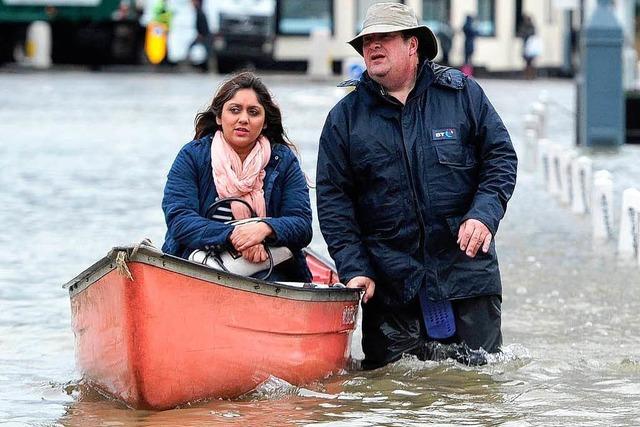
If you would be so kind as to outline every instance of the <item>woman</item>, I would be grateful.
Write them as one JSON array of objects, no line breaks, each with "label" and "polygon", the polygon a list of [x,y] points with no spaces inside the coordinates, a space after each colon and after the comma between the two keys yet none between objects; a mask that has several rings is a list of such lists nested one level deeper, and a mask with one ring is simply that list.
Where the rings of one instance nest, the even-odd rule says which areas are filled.
[{"label": "woman", "polygon": [[[169,173],[162,203],[168,230],[162,252],[186,258],[195,250],[224,246],[232,247],[249,261],[258,263],[267,259],[264,242],[274,246],[287,246],[293,253],[293,258],[276,266],[269,279],[281,281],[311,281],[311,276],[301,249],[309,243],[312,235],[310,202],[307,184],[282,125],[281,113],[262,81],[251,73],[242,73],[225,82],[218,91],[209,107],[195,117],[195,139],[185,145],[179,153]],[[247,202],[262,220],[258,222],[235,226],[225,223],[225,219],[243,219],[251,216],[249,209],[239,202],[223,203],[211,210],[217,200],[231,197],[240,198]]]},{"label": "woman", "polygon": [[524,73],[525,79],[533,79],[536,73],[534,65],[535,58],[540,54],[541,47],[539,38],[536,34],[536,29],[531,17],[525,14],[517,35],[523,39],[523,47],[522,56],[526,64]]},{"label": "woman", "polygon": [[475,40],[478,34],[478,33],[475,27],[474,20],[473,16],[467,14],[463,28],[463,33],[465,37],[464,46],[464,63],[461,71],[462,71],[469,76],[473,76],[473,67],[472,58],[474,53],[475,47]]}]

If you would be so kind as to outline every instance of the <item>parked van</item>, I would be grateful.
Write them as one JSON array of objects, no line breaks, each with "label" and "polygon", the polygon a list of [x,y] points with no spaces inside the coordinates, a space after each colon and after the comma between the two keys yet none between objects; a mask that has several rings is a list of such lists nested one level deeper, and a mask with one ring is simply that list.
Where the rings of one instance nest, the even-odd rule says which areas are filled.
[{"label": "parked van", "polygon": [[[228,72],[248,64],[263,65],[273,62],[275,31],[275,18],[276,0],[203,0],[203,8],[212,36],[212,45],[209,50],[220,72]],[[195,27],[196,16],[191,0],[166,0],[172,15],[167,44],[167,56],[169,61],[174,63],[188,60],[189,47],[197,35]],[[152,0],[147,0],[142,20],[143,25],[148,25],[152,18]]]}]

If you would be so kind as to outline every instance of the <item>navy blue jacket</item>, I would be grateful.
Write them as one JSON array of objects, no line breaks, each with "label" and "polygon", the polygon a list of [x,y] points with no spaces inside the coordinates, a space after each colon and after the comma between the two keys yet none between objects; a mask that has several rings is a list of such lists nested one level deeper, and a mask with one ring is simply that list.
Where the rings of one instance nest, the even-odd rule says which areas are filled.
[{"label": "navy blue jacket", "polygon": [[[162,248],[163,252],[185,258],[194,250],[227,243],[233,227],[222,222],[211,220],[205,217],[208,208],[218,196],[213,179],[211,163],[211,148],[212,134],[190,142],[181,149],[170,170],[164,192],[162,205],[167,226],[165,242]],[[270,280],[311,281],[311,275],[301,249],[308,245],[312,236],[312,217],[307,183],[296,157],[289,147],[281,144],[272,144],[271,158],[265,169],[264,190],[268,218],[264,220],[274,231],[275,236],[268,239],[268,243],[274,246],[288,246],[294,254],[294,259],[281,264],[275,268]]]},{"label": "navy blue jacket", "polygon": [[376,296],[387,304],[401,304],[410,301],[421,286],[426,285],[428,297],[433,300],[452,299],[501,293],[500,273],[493,240],[487,255],[479,250],[475,258],[468,257],[456,244],[460,224],[470,217],[485,223],[494,237],[515,185],[517,159],[506,128],[479,85],[456,70],[425,62],[419,72],[416,84],[404,106],[364,73],[359,81],[351,81],[356,88],[335,106],[328,115],[321,135],[317,171],[317,204],[321,230],[337,266],[340,279],[345,283],[355,276],[368,276],[376,282]]}]

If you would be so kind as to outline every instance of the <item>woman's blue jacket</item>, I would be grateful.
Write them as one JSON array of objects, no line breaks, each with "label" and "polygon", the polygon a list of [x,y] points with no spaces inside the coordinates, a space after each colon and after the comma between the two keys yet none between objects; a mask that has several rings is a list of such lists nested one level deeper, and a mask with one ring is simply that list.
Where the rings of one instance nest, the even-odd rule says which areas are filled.
[{"label": "woman's blue jacket", "polygon": [[[218,197],[212,174],[211,159],[211,148],[212,134],[190,142],[181,149],[169,172],[162,203],[167,229],[165,240],[162,251],[186,259],[193,250],[226,244],[234,226],[205,218],[207,209]],[[308,245],[312,236],[312,215],[307,184],[297,159],[289,147],[281,144],[272,144],[271,158],[265,169],[264,192],[268,218],[264,220],[274,231],[274,236],[269,238],[268,243],[273,246],[288,246],[294,254],[293,259],[277,266],[269,280],[311,281],[311,275],[301,249]]]}]

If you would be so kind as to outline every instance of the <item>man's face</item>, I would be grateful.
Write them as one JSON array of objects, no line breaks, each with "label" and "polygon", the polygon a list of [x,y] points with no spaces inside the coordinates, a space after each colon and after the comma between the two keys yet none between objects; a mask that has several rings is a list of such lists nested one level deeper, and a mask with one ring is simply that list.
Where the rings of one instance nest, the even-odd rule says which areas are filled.
[{"label": "man's face", "polygon": [[413,55],[417,55],[417,43],[414,37],[405,40],[400,32],[393,32],[389,33],[375,33],[363,36],[363,54],[368,73],[373,79],[385,86],[385,80],[390,79],[397,80],[399,77],[410,76],[412,63],[415,60]]}]

